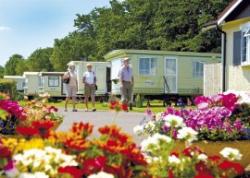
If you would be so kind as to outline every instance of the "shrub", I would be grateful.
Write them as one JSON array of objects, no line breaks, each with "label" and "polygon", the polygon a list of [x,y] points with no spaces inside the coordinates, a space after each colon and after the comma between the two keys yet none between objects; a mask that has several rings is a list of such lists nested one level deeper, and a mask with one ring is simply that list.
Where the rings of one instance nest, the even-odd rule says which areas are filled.
[{"label": "shrub", "polygon": [[9,95],[12,99],[16,99],[17,94],[16,87],[16,82],[12,80],[6,79],[0,79],[0,91]]}]

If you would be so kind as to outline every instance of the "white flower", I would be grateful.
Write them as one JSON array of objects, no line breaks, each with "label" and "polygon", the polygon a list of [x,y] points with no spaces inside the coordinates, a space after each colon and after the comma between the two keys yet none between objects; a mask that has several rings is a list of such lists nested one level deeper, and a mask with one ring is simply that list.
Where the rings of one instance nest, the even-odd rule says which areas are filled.
[{"label": "white flower", "polygon": [[19,175],[19,178],[48,178],[50,177],[46,174],[42,172],[37,172],[33,173],[23,173]]},{"label": "white flower", "polygon": [[170,114],[169,114],[164,117],[165,123],[166,126],[171,127],[182,127],[184,123],[183,124],[183,119],[182,117]]},{"label": "white flower", "polygon": [[159,120],[162,119],[162,115],[163,113],[161,111],[159,114],[158,112],[155,116],[155,120]]},{"label": "white flower", "polygon": [[154,130],[155,126],[155,122],[151,120],[152,121],[147,122],[145,125],[145,129],[147,129]]},{"label": "white flower", "polygon": [[[64,154],[61,149],[57,149],[52,147],[46,147],[43,149],[32,149],[23,151],[23,153],[17,154],[13,156],[13,160],[15,161],[17,169],[20,167],[30,167],[32,170],[43,171],[50,175],[48,176],[54,177],[57,173],[57,169],[60,167],[73,166],[77,166],[78,164],[75,160],[76,156]],[[23,176],[30,176],[25,173]],[[36,174],[40,175],[39,173]]]},{"label": "white flower", "polygon": [[199,154],[201,155],[198,155],[197,159],[201,161],[206,161],[208,157],[206,156],[208,155],[203,154]]},{"label": "white flower", "polygon": [[160,141],[167,142],[165,143],[169,143],[173,140],[170,137],[157,133],[153,135],[154,136],[149,137],[141,142],[141,150],[144,151],[149,151],[148,149],[150,145],[160,146],[158,145]]},{"label": "white flower", "polygon": [[198,133],[196,131],[189,127],[184,127],[179,130],[178,131],[177,138],[179,139],[183,139],[189,142],[191,142],[197,139],[197,135]]},{"label": "white flower", "polygon": [[143,133],[144,127],[142,125],[138,125],[133,128],[133,132],[137,135],[139,135]]},{"label": "white flower", "polygon": [[146,155],[144,156],[147,163],[150,164],[156,162],[162,161],[162,158],[160,157],[150,156]]},{"label": "white flower", "polygon": [[174,155],[172,155],[168,157],[168,160],[170,164],[180,164],[181,160],[177,157]]},{"label": "white flower", "polygon": [[240,150],[228,147],[225,147],[224,149],[220,151],[220,154],[224,157],[228,159],[233,161],[236,160],[241,160],[242,156],[242,154],[238,151]]},{"label": "white flower", "polygon": [[[15,167],[11,169],[5,171],[5,173],[7,176],[8,177],[13,178],[11,177],[16,177],[19,173],[19,172]],[[1,175],[1,174],[0,173],[0,175]]]},{"label": "white flower", "polygon": [[113,178],[115,177],[111,174],[109,174],[105,172],[98,172],[100,173],[90,175],[90,176],[87,177],[89,178]]}]

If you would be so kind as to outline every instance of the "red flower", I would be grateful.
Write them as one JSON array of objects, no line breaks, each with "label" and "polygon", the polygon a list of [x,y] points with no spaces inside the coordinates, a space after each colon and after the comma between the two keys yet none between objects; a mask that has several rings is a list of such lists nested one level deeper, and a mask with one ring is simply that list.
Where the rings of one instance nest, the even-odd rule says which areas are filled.
[{"label": "red flower", "polygon": [[209,156],[208,159],[217,164],[218,163],[220,162],[221,158],[222,157],[216,155],[214,156]]},{"label": "red flower", "polygon": [[121,109],[124,111],[128,111],[128,105],[126,104],[121,104]]},{"label": "red flower", "polygon": [[54,122],[49,120],[37,120],[39,121],[34,121],[32,122],[32,126],[37,130],[39,135],[44,138],[47,138],[49,136],[50,130],[51,129],[53,128],[54,124]]},{"label": "red flower", "polygon": [[195,165],[195,168],[197,172],[201,172],[204,173],[209,174],[209,171],[206,165],[203,161],[201,161]]},{"label": "red flower", "polygon": [[65,174],[69,174],[74,178],[82,178],[83,174],[82,170],[76,167],[72,166],[68,166],[64,167],[60,167],[58,170],[58,172],[63,174],[67,173]]},{"label": "red flower", "polygon": [[29,138],[37,134],[38,134],[38,130],[36,128],[30,127],[18,126],[17,125],[16,130],[17,133]]},{"label": "red flower", "polygon": [[198,174],[193,178],[215,178],[213,176],[206,172],[198,172]]},{"label": "red flower", "polygon": [[72,139],[68,139],[64,142],[64,146],[72,151],[81,151],[85,150],[88,146],[85,140],[77,138],[70,138]]},{"label": "red flower", "polygon": [[11,157],[11,151],[9,150],[10,149],[2,145],[0,145],[0,158],[7,158]]},{"label": "red flower", "polygon": [[192,157],[194,153],[198,154],[196,153],[200,154],[203,152],[196,146],[191,146],[193,147],[188,147],[184,149],[182,153],[186,156]]},{"label": "red flower", "polygon": [[241,164],[238,163],[225,160],[225,161],[222,162],[219,166],[220,169],[225,170],[232,169],[238,174],[242,174],[244,171],[244,169]]},{"label": "red flower", "polygon": [[98,129],[99,132],[104,135],[108,135],[111,139],[113,139],[117,141],[119,141],[120,144],[123,145],[126,143],[127,143],[128,139],[129,139],[128,135],[125,134],[120,131],[120,128],[116,127],[118,126],[112,125],[110,126],[105,126]]},{"label": "red flower", "polygon": [[47,109],[49,113],[53,112],[57,112],[58,110],[59,109],[54,106],[50,106],[48,107],[47,108]]},{"label": "red flower", "polygon": [[224,106],[230,110],[232,110],[230,111],[234,110],[237,100],[238,100],[235,94],[231,93],[230,93],[226,95],[224,93],[222,96],[222,102],[223,106]]},{"label": "red flower", "polygon": [[174,174],[172,169],[168,170],[168,178],[174,178]]},{"label": "red flower", "polygon": [[78,123],[74,123],[71,129],[72,132],[77,135],[83,137],[81,138],[86,138],[88,136],[93,132],[93,128],[94,126],[88,123],[85,123],[82,122]]},{"label": "red flower", "polygon": [[107,159],[106,161],[106,157],[102,156],[98,156],[100,157],[92,158],[88,159],[84,161],[83,166],[83,171],[84,175],[89,175],[95,173],[93,172],[97,172],[103,169],[104,169]]},{"label": "red flower", "polygon": [[170,155],[172,156],[173,155],[177,157],[179,157],[179,153],[175,152],[171,152]]}]

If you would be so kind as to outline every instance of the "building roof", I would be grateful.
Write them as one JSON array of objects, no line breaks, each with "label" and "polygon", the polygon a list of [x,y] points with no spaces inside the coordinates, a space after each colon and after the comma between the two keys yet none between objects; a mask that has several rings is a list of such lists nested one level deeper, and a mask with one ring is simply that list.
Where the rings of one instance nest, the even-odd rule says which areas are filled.
[{"label": "building roof", "polygon": [[47,75],[63,75],[65,73],[63,72],[40,72],[41,77],[42,76]]},{"label": "building roof", "polygon": [[4,75],[4,78],[7,79],[24,79],[24,77],[23,76],[15,75]]},{"label": "building roof", "polygon": [[23,75],[38,75],[40,73],[38,72],[24,72]]},{"label": "building roof", "polygon": [[[219,25],[233,12],[238,6],[239,4],[240,6],[240,2],[241,3],[245,0],[232,0],[224,10],[218,15],[217,20],[216,20],[218,25]],[[248,1],[250,0],[246,0],[244,1]]]},{"label": "building roof", "polygon": [[165,55],[182,56],[196,56],[205,57],[209,57],[213,56],[215,58],[220,57],[220,54],[218,53],[210,53],[192,52],[181,52],[171,51],[153,50],[141,50],[125,49],[122,49],[118,50],[114,50],[108,53],[103,57],[108,60],[112,60],[112,58],[117,57],[127,57],[128,54],[137,54],[154,55]]},{"label": "building roof", "polygon": [[226,19],[232,15],[234,11],[236,11],[237,8],[239,12],[240,11],[243,11],[242,7],[239,7],[242,5],[244,8],[245,4],[250,3],[250,0],[232,0],[225,8],[217,17],[216,19],[209,22],[204,25],[204,29],[202,30],[207,29],[209,29],[217,26],[222,24],[222,23],[227,20]]}]

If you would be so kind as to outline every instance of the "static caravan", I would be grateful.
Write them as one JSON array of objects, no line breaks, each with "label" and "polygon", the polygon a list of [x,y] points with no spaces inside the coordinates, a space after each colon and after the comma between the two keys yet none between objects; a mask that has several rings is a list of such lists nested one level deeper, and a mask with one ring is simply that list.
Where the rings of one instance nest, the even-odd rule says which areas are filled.
[{"label": "static caravan", "polygon": [[39,94],[42,88],[42,81],[40,75],[39,77],[39,72],[24,72],[23,75],[24,79],[25,78],[24,95],[29,96],[33,96]]},{"label": "static caravan", "polygon": [[149,95],[160,95],[164,94],[183,95],[196,95],[203,94],[203,67],[204,63],[212,63],[220,61],[220,54],[208,53],[181,52],[165,51],[140,50],[115,50],[110,52],[104,56],[106,60],[111,61],[111,70],[112,90],[112,94],[120,94],[120,83],[116,81],[118,81],[118,72],[122,64],[122,58],[127,57],[130,59],[130,64],[133,70],[135,83],[134,86],[134,94]]},{"label": "static caravan", "polygon": [[39,91],[40,92],[45,93],[49,93],[51,97],[60,97],[65,96],[66,92],[65,91],[65,87],[63,85],[62,81],[62,77],[64,74],[64,72],[40,72],[39,75],[39,77],[41,81],[41,87]]},{"label": "static caravan", "polygon": [[204,90],[203,95],[208,96],[215,95],[222,92],[222,63],[211,63],[209,64],[205,64],[204,67],[204,76],[203,80],[204,84],[203,86]]},{"label": "static caravan", "polygon": [[4,79],[8,79],[13,80],[16,82],[16,87],[17,91],[24,91],[25,83],[25,78],[22,76],[9,75],[5,75],[4,78]]},{"label": "static caravan", "polygon": [[96,95],[104,95],[108,93],[111,89],[111,86],[110,87],[109,82],[111,85],[110,77],[110,63],[108,62],[102,62],[84,61],[72,61],[68,64],[72,64],[75,65],[76,69],[77,78],[78,82],[78,94],[80,95],[84,94],[84,86],[82,81],[84,72],[87,71],[86,65],[87,63],[91,63],[93,66],[93,70],[96,74],[97,80],[97,84],[98,88],[96,92]]}]

